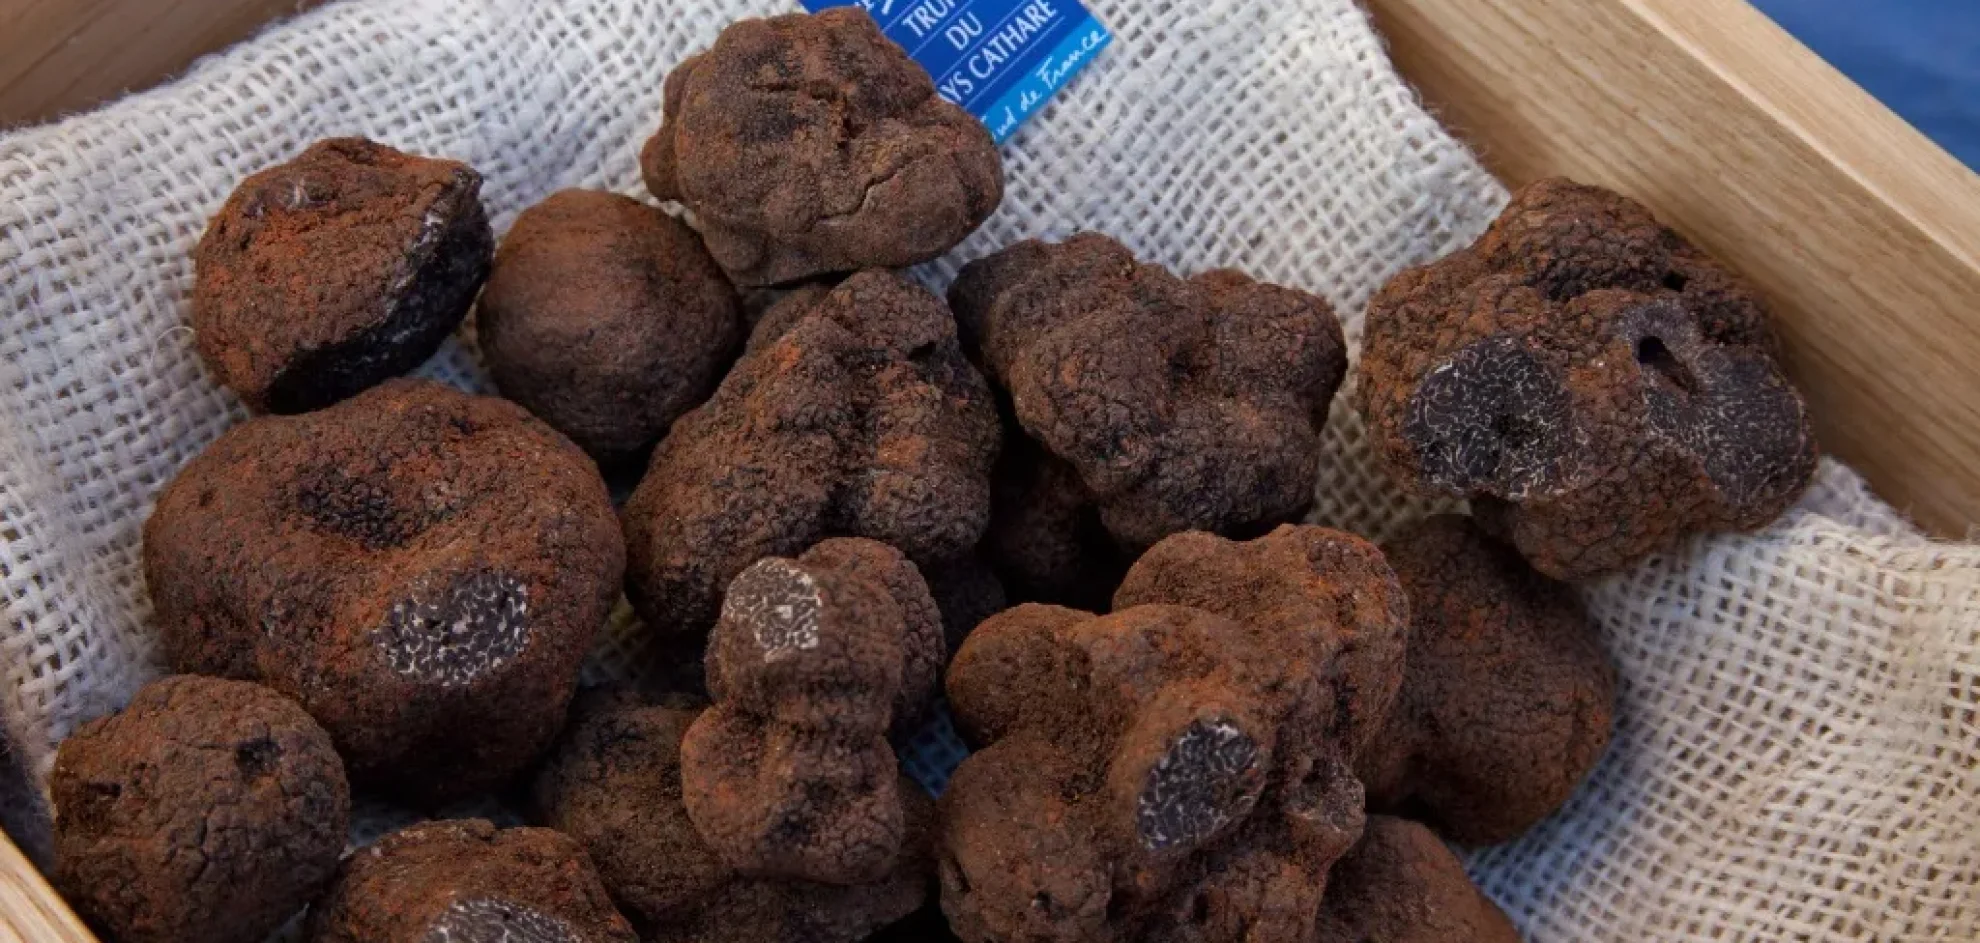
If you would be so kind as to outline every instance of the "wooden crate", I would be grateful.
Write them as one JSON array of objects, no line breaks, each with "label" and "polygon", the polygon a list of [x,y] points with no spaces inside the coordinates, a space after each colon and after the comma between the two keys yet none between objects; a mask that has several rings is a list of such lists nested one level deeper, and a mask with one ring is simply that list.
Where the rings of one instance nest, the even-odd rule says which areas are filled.
[{"label": "wooden crate", "polygon": [[[1741,0],[1366,0],[1402,68],[1449,125],[1479,148],[1488,165],[1511,184],[1559,173],[1626,192],[1747,275],[1772,298],[1794,378],[1810,401],[1824,445],[1864,473],[1881,495],[1939,534],[1963,536],[1980,511],[1980,179]],[[0,9],[0,125],[40,118],[89,105],[127,85],[151,81],[311,0],[13,0],[13,10]],[[0,940],[71,943],[94,939],[17,850],[0,840]]]}]

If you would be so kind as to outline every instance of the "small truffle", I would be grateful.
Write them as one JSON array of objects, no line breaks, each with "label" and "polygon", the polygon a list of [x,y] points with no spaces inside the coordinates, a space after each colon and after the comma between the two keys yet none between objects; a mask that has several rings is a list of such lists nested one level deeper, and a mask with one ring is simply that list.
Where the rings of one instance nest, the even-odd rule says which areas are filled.
[{"label": "small truffle", "polygon": [[907,809],[908,839],[893,871],[875,883],[855,886],[828,885],[788,879],[745,877],[727,866],[694,829],[682,798],[681,741],[698,714],[693,710],[652,705],[632,693],[608,690],[584,694],[574,712],[574,721],[538,776],[532,797],[545,823],[577,839],[591,853],[608,887],[640,924],[648,943],[857,943],[875,930],[911,914],[929,900],[933,869],[929,846],[933,804],[905,779],[897,786]]},{"label": "small truffle", "polygon": [[1008,390],[1017,421],[1048,453],[1069,464],[1093,499],[1108,533],[1132,555],[1173,534],[1194,529],[1247,538],[1300,518],[1313,502],[1324,417],[1347,368],[1342,330],[1327,302],[1304,292],[1263,284],[1231,270],[1212,271],[1184,282],[1159,266],[1138,263],[1125,246],[1091,232],[1057,245],[1027,241],[965,267],[949,294],[957,317],[990,377]]},{"label": "small truffle", "polygon": [[598,191],[564,190],[522,213],[504,238],[478,307],[478,340],[500,391],[555,427],[605,465],[636,456],[657,441],[678,417],[707,399],[742,346],[744,335],[739,299],[691,229],[661,211],[626,197]]},{"label": "small truffle", "polygon": [[1387,557],[1410,597],[1412,618],[1402,693],[1373,750],[1361,756],[1357,770],[1367,787],[1372,809],[1422,819],[1453,840],[1474,846],[1509,841],[1559,809],[1604,753],[1612,731],[1617,676],[1582,607],[1568,586],[1533,572],[1516,551],[1488,537],[1466,517],[1442,516],[1424,522],[1386,545]]},{"label": "small truffle", "polygon": [[1555,178],[1527,186],[1477,244],[1432,265],[1403,272],[1377,295],[1369,311],[1358,403],[1383,461],[1399,480],[1426,494],[1469,499],[1482,524],[1511,541],[1537,569],[1557,579],[1579,579],[1617,570],[1694,532],[1755,529],[1775,519],[1804,491],[1816,468],[1818,453],[1804,402],[1780,372],[1762,303],[1744,283],[1625,196]]},{"label": "small truffle", "polygon": [[747,875],[860,885],[880,880],[895,867],[906,832],[897,761],[887,733],[909,731],[930,706],[945,656],[939,612],[915,566],[889,545],[857,538],[826,540],[795,560],[773,557],[755,563],[732,581],[708,647],[708,686],[715,703],[693,724],[681,746],[685,808],[700,834],[728,865]]},{"label": "small truffle", "polygon": [[356,781],[388,787],[417,802],[466,795],[500,782],[530,760],[557,733],[583,657],[618,597],[624,551],[606,489],[591,461],[569,441],[512,403],[422,381],[398,380],[315,414],[254,419],[229,431],[183,469],[164,490],[144,530],[144,566],[168,661],[180,671],[261,681],[297,700],[332,734]]},{"label": "small truffle", "polygon": [[648,190],[661,199],[677,201],[693,213],[717,262],[742,286],[784,284],[827,273],[908,266],[935,259],[973,232],[1002,202],[1003,167],[984,123],[939,96],[928,73],[885,35],[864,9],[848,8],[740,21],[726,28],[712,48],[683,62],[665,80],[663,128],[648,142],[640,158]]},{"label": "small truffle", "polygon": [[798,293],[763,318],[747,352],[708,403],[684,416],[656,450],[647,473],[622,513],[630,561],[627,595],[655,631],[704,636],[715,621],[723,590],[745,567],[767,556],[791,556],[829,536],[858,536],[889,543],[921,565],[954,560],[972,551],[984,532],[989,512],[989,475],[1001,438],[993,401],[985,381],[961,355],[952,319],[939,299],[892,273],[870,270],[833,288]]},{"label": "small truffle", "polygon": [[351,855],[340,870],[335,885],[312,910],[309,932],[310,943],[638,943],[631,926],[616,910],[606,888],[579,843],[557,832],[539,828],[499,829],[483,819],[427,822],[400,830]]},{"label": "small truffle", "polygon": [[122,713],[87,724],[61,744],[50,787],[55,809],[56,885],[85,918],[121,943],[259,943],[314,897],[336,868],[348,826],[350,799],[343,769],[328,735],[298,705],[257,684],[177,675],[143,687]]},{"label": "small truffle", "polygon": [[1317,941],[1379,941],[1383,943],[1521,943],[1518,933],[1503,911],[1472,884],[1461,863],[1435,835],[1418,823],[1377,815],[1368,818],[1362,841],[1333,868]]},{"label": "small truffle", "polygon": [[357,137],[318,141],[293,160],[252,175],[240,184],[211,222],[196,249],[192,317],[199,353],[218,378],[258,412],[295,413],[322,408],[410,370],[429,358],[465,316],[488,272],[494,241],[479,195],[481,177],[459,162],[412,156]]}]

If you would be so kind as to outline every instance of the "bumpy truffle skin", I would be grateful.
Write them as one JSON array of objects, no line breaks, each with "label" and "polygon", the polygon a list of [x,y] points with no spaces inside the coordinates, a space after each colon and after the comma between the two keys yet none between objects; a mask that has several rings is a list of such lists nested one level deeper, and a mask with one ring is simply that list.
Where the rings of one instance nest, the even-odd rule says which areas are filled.
[{"label": "bumpy truffle skin", "polygon": [[192,321],[200,354],[219,379],[259,412],[293,413],[322,408],[407,371],[427,360],[464,317],[489,269],[494,240],[479,197],[481,177],[463,163],[408,155],[364,139],[343,138],[320,141],[292,160],[244,179],[211,222],[195,251]]},{"label": "bumpy truffle skin", "polygon": [[1472,846],[1509,841],[1560,808],[1599,760],[1611,737],[1617,676],[1580,604],[1568,586],[1535,573],[1513,549],[1487,536],[1466,517],[1444,516],[1425,521],[1385,546],[1386,554],[1411,599],[1412,622],[1402,692],[1376,743],[1357,765],[1373,809],[1423,819],[1452,839]]},{"label": "bumpy truffle skin", "polygon": [[648,943],[853,943],[917,910],[929,899],[933,868],[929,846],[933,806],[912,783],[902,781],[898,788],[907,808],[908,840],[892,871],[874,884],[841,886],[786,879],[746,877],[727,866],[694,828],[683,803],[681,742],[698,714],[695,710],[654,705],[629,692],[606,690],[581,696],[572,724],[540,773],[532,795],[543,822],[577,839],[592,854],[609,889],[638,923]]},{"label": "bumpy truffle skin", "polygon": [[1378,815],[1369,817],[1362,841],[1336,865],[1330,878],[1318,941],[1380,941],[1384,943],[1519,943],[1520,937],[1507,916],[1472,884],[1460,862],[1432,832],[1415,822]]},{"label": "bumpy truffle skin", "polygon": [[870,884],[893,870],[905,836],[905,814],[898,788],[898,761],[887,739],[890,729],[910,728],[930,704],[945,656],[939,612],[914,564],[890,546],[861,538],[825,541],[795,560],[771,557],[750,566],[731,583],[708,648],[708,686],[715,704],[694,723],[681,746],[685,808],[700,834],[730,866],[746,874],[840,884]]},{"label": "bumpy truffle skin", "polygon": [[1108,532],[1132,555],[1173,533],[1198,530],[1249,537],[1296,519],[1310,506],[1318,468],[1321,427],[1347,367],[1342,329],[1326,301],[1303,292],[1259,283],[1235,271],[1213,271],[1184,282],[1159,266],[1139,264],[1125,246],[1088,232],[1059,245],[1024,242],[966,267],[949,293],[954,310],[992,379],[1008,390],[1018,422],[1054,456],[1070,464],[1093,498]]},{"label": "bumpy truffle skin", "polygon": [[1691,533],[1758,528],[1779,516],[1806,488],[1819,458],[1805,405],[1775,364],[1775,347],[1761,303],[1742,281],[1657,221],[1640,205],[1612,192],[1555,178],[1526,187],[1479,243],[1444,260],[1402,273],[1370,305],[1358,403],[1385,462],[1397,478],[1426,493],[1468,498],[1484,524],[1512,541],[1537,569],[1558,579],[1578,579],[1616,570]]},{"label": "bumpy truffle skin", "polygon": [[767,556],[791,556],[829,536],[860,536],[889,543],[921,565],[953,560],[973,550],[985,529],[989,508],[989,475],[1001,435],[988,385],[960,353],[953,321],[939,299],[892,273],[873,271],[854,276],[832,290],[798,293],[759,322],[749,349],[709,402],[682,418],[656,450],[646,475],[622,512],[630,561],[627,593],[650,627],[664,633],[705,634],[715,621],[723,589],[744,568]]},{"label": "bumpy truffle skin", "polygon": [[335,885],[311,911],[310,943],[636,943],[638,937],[613,904],[592,863],[577,842],[557,832],[539,828],[499,829],[485,820],[432,821],[402,829],[351,855],[340,870]]},{"label": "bumpy truffle skin", "polygon": [[497,784],[530,760],[557,732],[583,656],[617,598],[625,555],[609,499],[595,466],[567,440],[511,402],[467,395],[436,383],[401,380],[305,417],[264,417],[233,428],[187,466],[163,492],[143,534],[145,571],[168,660],[180,671],[261,681],[296,699],[331,732],[356,781],[388,787],[413,800],[441,800]]},{"label": "bumpy truffle skin", "polygon": [[297,704],[257,684],[178,675],[147,685],[120,714],[89,723],[61,744],[50,788],[56,809],[56,884],[89,921],[123,943],[259,943],[312,898],[335,870],[348,827],[350,800],[344,770],[327,734]]},{"label": "bumpy truffle skin", "polygon": [[985,748],[963,761],[942,800],[939,847],[943,905],[957,934],[971,941],[1192,941],[1311,940],[1330,866],[1360,835],[1365,795],[1347,765],[1346,744],[1327,734],[1337,692],[1321,680],[1333,673],[1309,661],[1319,646],[1293,643],[1264,628],[1181,606],[1140,606],[1104,616],[1028,604],[995,616],[973,632],[949,670],[947,691],[958,721]]},{"label": "bumpy truffle skin", "polygon": [[478,338],[489,367],[504,395],[524,405],[603,463],[619,462],[652,446],[679,416],[708,398],[743,345],[744,331],[738,296],[690,228],[657,209],[617,194],[567,189],[522,213],[504,239],[478,306]]},{"label": "bumpy truffle skin", "polygon": [[647,187],[660,199],[678,201],[693,213],[713,255],[739,286],[782,284],[828,273],[903,267],[934,259],[966,238],[995,210],[1003,196],[1002,166],[993,141],[982,122],[938,96],[932,78],[860,8],[839,8],[813,15],[797,14],[737,22],[725,30],[711,49],[682,63],[666,80],[663,126],[640,155]]}]

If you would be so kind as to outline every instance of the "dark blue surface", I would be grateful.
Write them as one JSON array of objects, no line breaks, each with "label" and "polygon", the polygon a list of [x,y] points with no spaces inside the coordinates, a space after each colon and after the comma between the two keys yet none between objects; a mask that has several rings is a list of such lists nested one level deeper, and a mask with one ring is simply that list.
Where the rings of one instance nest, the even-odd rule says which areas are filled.
[{"label": "dark blue surface", "polygon": [[1980,0],[1753,0],[1757,6],[1819,54],[1969,166],[1980,171]]}]

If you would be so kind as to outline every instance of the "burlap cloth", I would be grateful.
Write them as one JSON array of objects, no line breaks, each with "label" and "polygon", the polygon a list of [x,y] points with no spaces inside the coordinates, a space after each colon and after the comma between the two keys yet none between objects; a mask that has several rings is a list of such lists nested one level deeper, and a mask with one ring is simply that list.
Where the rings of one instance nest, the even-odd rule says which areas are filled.
[{"label": "burlap cloth", "polygon": [[[31,788],[11,805],[10,829],[32,849],[46,837],[40,795],[57,741],[85,720],[114,709],[156,671],[138,537],[156,489],[243,411],[200,365],[186,321],[191,247],[236,180],[326,135],[357,134],[479,167],[496,229],[556,189],[584,185],[640,194],[635,152],[657,123],[663,74],[737,16],[785,11],[780,0],[348,0],[291,21],[194,68],[184,79],[85,116],[0,138],[0,603],[5,608],[0,718]],[[1703,539],[1583,590],[1624,678],[1614,747],[1569,808],[1520,841],[1471,856],[1473,872],[1534,940],[1974,939],[1980,924],[1980,547],[1929,542],[1845,469],[1830,462],[1801,506],[1762,534]],[[1006,148],[1010,195],[996,218],[952,257],[964,261],[1022,237],[1105,230],[1151,259],[1188,271],[1227,265],[1326,295],[1346,314],[1353,337],[1366,299],[1392,272],[1462,246],[1492,218],[1506,194],[1425,112],[1393,70],[1365,15],[1349,0],[1102,0],[1096,8],[1121,41]],[[1402,498],[1373,467],[1358,422],[1337,403],[1315,519],[1378,538],[1428,509]],[[640,664],[638,633],[621,618],[589,672],[624,676]],[[961,748],[939,725],[920,738],[909,767],[936,783]],[[465,336],[424,369],[471,388],[487,387]],[[953,274],[953,260],[923,273],[938,284]]]}]

